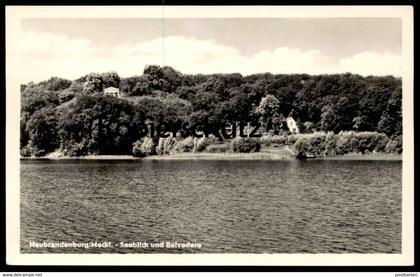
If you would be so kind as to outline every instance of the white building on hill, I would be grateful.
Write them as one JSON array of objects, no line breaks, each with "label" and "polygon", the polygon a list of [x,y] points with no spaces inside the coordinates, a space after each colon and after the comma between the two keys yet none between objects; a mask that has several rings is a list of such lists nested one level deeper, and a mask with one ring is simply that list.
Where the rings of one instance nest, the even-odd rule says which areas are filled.
[{"label": "white building on hill", "polygon": [[112,87],[108,87],[103,90],[103,91],[105,95],[108,95],[113,96],[119,98],[120,96],[120,92],[118,88]]}]

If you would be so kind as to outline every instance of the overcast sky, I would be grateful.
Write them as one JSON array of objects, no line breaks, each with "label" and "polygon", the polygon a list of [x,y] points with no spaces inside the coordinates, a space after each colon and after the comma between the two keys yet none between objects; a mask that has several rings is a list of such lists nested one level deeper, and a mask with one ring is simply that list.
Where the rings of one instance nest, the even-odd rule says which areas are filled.
[{"label": "overcast sky", "polygon": [[227,73],[238,72],[245,75],[262,72],[283,73],[303,73],[316,74],[350,72],[365,75],[389,75],[401,76],[401,20],[397,18],[331,18],[319,19],[236,18],[232,19],[43,19],[26,19],[22,21],[20,52],[23,81],[41,81],[53,76],[74,79],[91,72],[117,71],[123,77],[142,74],[144,66],[148,64],[169,65],[184,73]]}]

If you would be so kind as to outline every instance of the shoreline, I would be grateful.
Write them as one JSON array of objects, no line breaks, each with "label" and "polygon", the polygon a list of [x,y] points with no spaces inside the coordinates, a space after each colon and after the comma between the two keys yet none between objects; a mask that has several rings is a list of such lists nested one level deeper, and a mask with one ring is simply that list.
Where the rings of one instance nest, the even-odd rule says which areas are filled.
[{"label": "shoreline", "polygon": [[[140,158],[129,155],[96,155],[73,157],[64,156],[60,157],[21,157],[20,160],[88,160],[140,160],[150,160],[154,161],[163,160],[235,160],[260,160],[264,161],[271,160],[298,160],[294,156],[267,152],[257,152],[253,153],[179,153],[171,155],[157,155]],[[402,161],[402,154],[359,154],[353,153],[339,156],[331,156],[307,159],[310,160],[378,160]]]},{"label": "shoreline", "polygon": [[[184,153],[172,155],[158,156],[150,156],[142,159],[149,160],[265,160],[299,160],[293,156],[288,156],[265,152],[258,152],[256,153]],[[306,160],[375,160],[379,160],[402,161],[402,155],[394,154],[347,154],[339,156],[332,156],[313,158],[309,158]]]},{"label": "shoreline", "polygon": [[86,156],[76,156],[72,157],[68,156],[64,156],[56,157],[58,156],[50,157],[46,156],[42,157],[20,157],[20,160],[141,160],[142,158],[135,157],[130,155],[90,155]]}]

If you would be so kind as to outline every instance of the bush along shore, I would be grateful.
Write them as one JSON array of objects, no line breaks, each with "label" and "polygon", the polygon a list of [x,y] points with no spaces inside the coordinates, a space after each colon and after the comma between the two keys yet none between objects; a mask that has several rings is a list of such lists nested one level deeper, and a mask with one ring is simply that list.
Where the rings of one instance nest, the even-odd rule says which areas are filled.
[{"label": "bush along shore", "polygon": [[[260,138],[237,138],[221,142],[214,137],[204,138],[195,138],[189,137],[184,139],[171,137],[165,138],[160,138],[157,143],[152,138],[146,138],[135,143],[133,149],[133,155],[138,157],[159,156],[166,156],[164,155],[183,157],[189,157],[189,155],[181,155],[186,153],[219,154],[226,154],[240,159],[248,157],[260,157],[264,159],[264,155],[259,155],[255,153],[265,154],[270,158],[277,158],[281,159],[294,158],[320,158],[349,155],[354,157],[358,155],[383,155],[387,154],[398,155],[402,154],[402,145],[401,136],[394,139],[390,139],[384,134],[376,132],[359,132],[349,131],[336,134],[332,132],[317,132],[309,134],[279,135],[267,135]],[[243,153],[251,153],[254,155],[236,155]],[[207,158],[213,155],[206,155]]]},{"label": "bush along shore", "polygon": [[[98,155],[92,154],[84,156],[76,156],[72,158],[97,159],[131,159],[135,158],[156,159],[255,159],[267,160],[278,159],[334,158],[339,157],[350,159],[401,159],[402,147],[401,136],[390,140],[385,134],[374,132],[360,132],[349,131],[336,134],[332,132],[318,132],[306,134],[265,135],[259,138],[238,138],[221,141],[212,135],[208,137],[198,138],[189,137],[185,138],[171,136],[158,139],[147,137],[134,142],[131,155]],[[60,149],[40,158],[49,159],[61,159],[69,158]]]},{"label": "bush along shore", "polygon": [[[244,76],[235,73],[231,74],[191,75],[181,73],[170,67],[146,66],[142,75],[122,79],[116,72],[92,73],[72,81],[55,77],[39,83],[29,83],[21,85],[20,153],[22,158],[97,157],[115,158],[188,157],[196,156],[241,158],[245,157],[262,158],[314,158],[337,157],[352,154],[359,155],[402,154],[402,141],[401,78],[372,76],[364,77],[352,74],[315,75],[299,74],[273,74],[267,73]],[[245,133],[229,136],[215,132],[221,126],[228,126],[232,123],[248,123]],[[199,138],[181,128],[176,132],[170,128],[185,124],[202,131],[208,129],[210,135]],[[151,133],[159,133],[159,126],[169,127],[164,138]],[[118,91],[118,95],[106,95],[107,88]],[[258,137],[251,134],[258,129]],[[260,126],[254,130],[248,126]]]}]

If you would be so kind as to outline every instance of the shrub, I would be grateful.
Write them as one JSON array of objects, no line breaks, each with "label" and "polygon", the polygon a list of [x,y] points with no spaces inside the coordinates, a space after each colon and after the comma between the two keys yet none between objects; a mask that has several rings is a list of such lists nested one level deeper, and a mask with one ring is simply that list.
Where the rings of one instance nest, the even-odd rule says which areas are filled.
[{"label": "shrub", "polygon": [[209,143],[208,139],[204,138],[199,138],[201,139],[198,139],[195,145],[194,152],[201,152],[205,150],[210,143]]},{"label": "shrub", "polygon": [[72,156],[82,156],[87,155],[89,154],[90,144],[89,140],[88,140],[84,138],[79,142],[78,142],[74,140],[70,140],[65,143],[65,147],[63,147],[63,152],[65,155]]},{"label": "shrub", "polygon": [[396,151],[397,145],[397,141],[393,140],[389,140],[389,142],[387,144],[385,148],[385,152],[390,154],[394,153],[398,153]]},{"label": "shrub", "polygon": [[306,153],[307,143],[308,143],[306,138],[304,137],[299,138],[295,143],[294,146],[295,150],[299,152],[300,153]]},{"label": "shrub", "polygon": [[286,142],[287,145],[292,145],[303,135],[300,135],[292,134],[288,136]]},{"label": "shrub", "polygon": [[177,142],[173,148],[173,152],[183,153],[187,152],[191,152],[194,148],[194,141],[193,137],[188,137],[180,141],[177,141]]},{"label": "shrub", "polygon": [[388,136],[386,134],[382,133],[375,132],[375,134],[373,137],[373,141],[372,143],[374,147],[372,151],[381,152],[385,151],[385,148],[389,140]]},{"label": "shrub", "polygon": [[360,152],[359,143],[359,142],[356,137],[353,136],[343,135],[342,136],[338,135],[338,139],[336,141],[336,145],[335,150],[336,154],[341,155],[354,152]]},{"label": "shrub", "polygon": [[169,137],[165,139],[164,144],[164,154],[170,154],[171,152],[174,148],[177,142],[177,139],[172,137]]},{"label": "shrub", "polygon": [[271,135],[269,135],[261,137],[261,144],[264,144],[268,146],[272,144],[277,144],[284,145],[287,141],[287,136],[281,135],[275,135],[269,136]]},{"label": "shrub", "polygon": [[195,138],[194,141],[194,152],[202,152],[206,149],[209,144],[210,146],[210,142],[208,138],[203,137],[201,138]]},{"label": "shrub", "polygon": [[171,136],[170,136],[166,138],[159,138],[158,144],[156,148],[156,153],[159,155],[169,155],[170,153],[173,149],[177,142],[177,139]]},{"label": "shrub", "polygon": [[152,138],[145,138],[141,146],[141,150],[148,156],[157,154],[156,153],[156,145]]},{"label": "shrub", "polygon": [[156,154],[156,145],[152,138],[144,138],[144,139],[136,141],[133,145],[132,154],[137,157],[144,157],[154,155]]},{"label": "shrub", "polygon": [[391,152],[398,151],[398,143],[390,143],[388,138],[385,134],[376,132],[365,132],[343,131],[335,135],[332,131],[327,133],[321,132],[316,132],[312,134],[299,135],[297,140],[294,146],[297,151],[303,154],[313,155],[317,157],[321,156],[336,155],[341,155],[349,153],[360,153],[365,154],[379,152]]},{"label": "shrub", "polygon": [[256,140],[252,138],[234,138],[236,139],[232,140],[232,148],[233,152],[242,153],[259,152],[259,151],[261,147],[260,143]]},{"label": "shrub", "polygon": [[208,136],[210,137],[195,138],[194,141],[194,147],[193,151],[196,152],[203,152],[209,145],[216,144],[218,143],[217,138],[213,135]]},{"label": "shrub", "polygon": [[328,131],[330,132],[326,133],[325,139],[323,143],[324,152],[324,156],[333,155],[337,155],[336,150],[335,148],[337,140],[337,136],[332,131]]},{"label": "shrub", "polygon": [[139,140],[134,143],[133,144],[132,155],[138,157],[144,157],[145,155],[141,149],[142,142],[143,141]]},{"label": "shrub", "polygon": [[401,154],[403,150],[403,144],[402,135],[400,135],[393,139],[396,141],[397,141],[397,153]]},{"label": "shrub", "polygon": [[384,151],[387,153],[401,154],[402,152],[402,137],[401,135],[392,140],[389,140],[386,146]]},{"label": "shrub", "polygon": [[22,157],[29,157],[31,156],[31,152],[28,146],[23,147],[20,151],[21,158]]},{"label": "shrub", "polygon": [[296,151],[300,152],[299,153],[313,156],[317,157],[324,156],[325,154],[325,144],[326,134],[323,132],[317,132],[312,134],[306,135],[301,135],[298,139],[294,145]]},{"label": "shrub", "polygon": [[229,152],[230,148],[231,147],[227,144],[215,144],[207,146],[205,152],[210,153],[225,153]]},{"label": "shrub", "polygon": [[49,153],[43,149],[40,149],[36,146],[32,146],[29,144],[22,149],[21,149],[20,153],[22,157],[29,157],[31,156],[36,157],[40,157],[44,156]]},{"label": "shrub", "polygon": [[158,145],[156,147],[156,151],[157,155],[162,155],[166,154],[164,152],[164,144],[166,140],[166,138],[159,138]]},{"label": "shrub", "polygon": [[376,132],[357,132],[352,131],[348,132],[341,132],[337,135],[338,139],[336,143],[336,150],[337,154],[344,154],[354,152],[368,153],[375,152],[383,152],[389,140],[385,134]]}]

